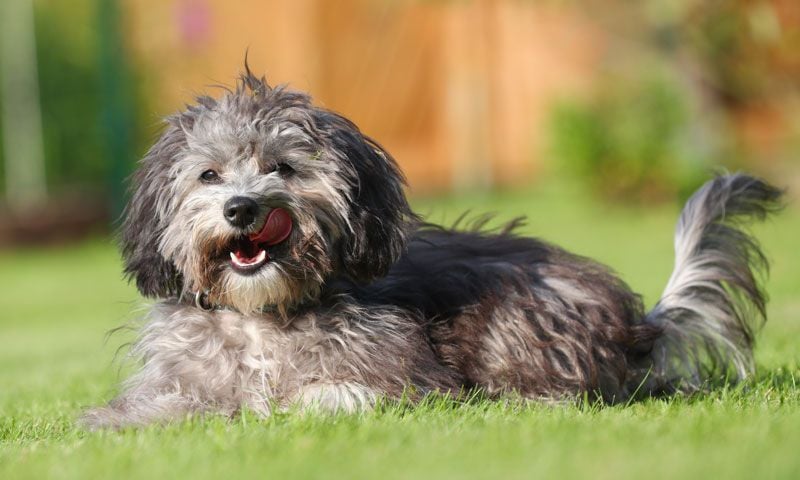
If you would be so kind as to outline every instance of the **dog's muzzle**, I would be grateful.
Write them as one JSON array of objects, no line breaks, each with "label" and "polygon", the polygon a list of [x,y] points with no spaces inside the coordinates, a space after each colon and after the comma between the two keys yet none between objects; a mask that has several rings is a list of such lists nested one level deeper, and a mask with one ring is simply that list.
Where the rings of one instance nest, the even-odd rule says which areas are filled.
[{"label": "dog's muzzle", "polygon": [[273,208],[267,214],[263,225],[259,232],[248,235],[242,235],[236,238],[230,246],[230,258],[233,269],[242,274],[253,273],[270,260],[268,251],[269,247],[276,245],[286,240],[292,232],[293,226],[293,221],[288,211],[282,208]]}]

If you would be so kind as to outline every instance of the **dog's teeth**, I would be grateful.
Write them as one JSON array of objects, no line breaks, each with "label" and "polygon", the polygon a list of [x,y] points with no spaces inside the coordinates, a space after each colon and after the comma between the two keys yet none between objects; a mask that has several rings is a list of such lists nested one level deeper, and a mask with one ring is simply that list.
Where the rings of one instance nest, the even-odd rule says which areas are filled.
[{"label": "dog's teeth", "polygon": [[266,251],[262,249],[254,261],[253,264],[256,264],[261,262],[265,260],[266,256]]},{"label": "dog's teeth", "polygon": [[266,258],[266,251],[262,249],[255,258],[251,259],[247,258],[247,262],[237,256],[234,252],[230,252],[231,261],[236,265],[240,267],[250,267],[262,263]]}]

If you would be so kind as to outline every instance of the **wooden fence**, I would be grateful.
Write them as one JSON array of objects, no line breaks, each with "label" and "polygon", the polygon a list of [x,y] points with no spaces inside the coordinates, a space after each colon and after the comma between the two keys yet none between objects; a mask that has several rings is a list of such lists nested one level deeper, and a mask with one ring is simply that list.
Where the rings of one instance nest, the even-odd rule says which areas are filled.
[{"label": "wooden fence", "polygon": [[125,35],[150,92],[157,97],[157,115],[164,115],[188,102],[195,93],[207,91],[210,84],[231,84],[243,65],[244,51],[249,48],[250,66],[257,72],[265,72],[270,83],[284,83],[309,92],[323,105],[347,115],[392,152],[406,172],[414,193],[512,184],[527,181],[538,173],[546,153],[545,124],[550,103],[561,95],[581,93],[590,84],[603,49],[603,38],[577,10],[561,6],[556,2],[509,1],[293,0],[130,0],[124,3]]}]

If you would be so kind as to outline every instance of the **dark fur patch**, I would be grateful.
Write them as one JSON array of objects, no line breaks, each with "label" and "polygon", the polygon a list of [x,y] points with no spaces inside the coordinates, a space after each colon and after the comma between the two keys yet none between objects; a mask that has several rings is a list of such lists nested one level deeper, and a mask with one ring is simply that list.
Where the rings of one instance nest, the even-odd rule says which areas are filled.
[{"label": "dark fur patch", "polygon": [[492,393],[515,391],[529,397],[561,397],[589,391],[610,400],[624,398],[629,362],[638,362],[647,354],[660,330],[640,323],[644,315],[640,298],[603,266],[538,240],[514,236],[511,227],[500,233],[464,232],[426,225],[413,236],[407,252],[385,277],[367,286],[348,285],[358,302],[374,305],[398,305],[408,310],[421,312],[432,344],[444,362],[460,373],[469,386],[483,388]]},{"label": "dark fur patch", "polygon": [[191,117],[187,115],[170,118],[167,130],[141,161],[138,169],[132,179],[132,195],[124,213],[124,219],[120,233],[120,240],[126,275],[135,280],[138,289],[145,296],[162,298],[179,295],[182,289],[182,279],[174,264],[159,253],[159,244],[168,220],[158,208],[170,204],[169,189],[171,180],[169,170],[176,156],[185,147],[185,136],[179,123],[188,121]]},{"label": "dark fur patch", "polygon": [[353,177],[349,179],[353,189],[351,209],[349,220],[353,233],[341,246],[341,256],[344,272],[355,280],[363,283],[385,275],[389,268],[399,257],[405,247],[409,230],[420,220],[411,210],[404,193],[405,180],[392,156],[376,142],[362,133],[352,122],[334,113],[320,110],[317,116],[318,125],[328,132],[335,148],[343,153],[352,166]]}]

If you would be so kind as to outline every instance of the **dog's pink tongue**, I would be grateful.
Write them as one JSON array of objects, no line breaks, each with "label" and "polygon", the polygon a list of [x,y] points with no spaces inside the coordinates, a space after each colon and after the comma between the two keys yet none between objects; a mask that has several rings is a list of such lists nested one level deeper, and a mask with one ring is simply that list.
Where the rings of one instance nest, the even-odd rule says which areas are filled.
[{"label": "dog's pink tongue", "polygon": [[275,245],[285,240],[290,235],[292,228],[292,220],[287,211],[281,208],[274,208],[269,214],[261,231],[256,234],[249,236],[250,241],[259,244]]}]

